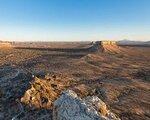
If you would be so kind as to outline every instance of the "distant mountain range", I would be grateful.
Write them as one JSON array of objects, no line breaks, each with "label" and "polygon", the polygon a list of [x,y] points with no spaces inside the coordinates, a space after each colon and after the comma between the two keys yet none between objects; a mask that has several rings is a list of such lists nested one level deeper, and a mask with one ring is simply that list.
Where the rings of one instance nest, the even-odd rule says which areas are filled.
[{"label": "distant mountain range", "polygon": [[119,45],[133,45],[144,46],[142,45],[146,46],[150,46],[150,41],[138,41],[128,40],[124,39],[126,40],[121,40],[117,42]]}]

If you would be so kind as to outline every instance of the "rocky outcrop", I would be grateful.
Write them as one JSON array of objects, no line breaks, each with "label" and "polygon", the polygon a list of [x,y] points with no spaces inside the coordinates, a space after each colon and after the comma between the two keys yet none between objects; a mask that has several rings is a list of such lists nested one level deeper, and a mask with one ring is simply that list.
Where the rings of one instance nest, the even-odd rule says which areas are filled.
[{"label": "rocky outcrop", "polygon": [[0,79],[0,103],[1,108],[0,115],[0,120],[2,119],[11,120],[52,120],[52,114],[53,102],[58,98],[61,93],[73,80],[73,79],[64,74],[58,73],[51,73],[45,74],[44,72],[40,72],[28,73],[28,70],[21,70],[18,76],[14,78],[14,76],[10,76],[12,72],[13,73],[17,73],[15,72],[16,68],[10,69],[12,68],[6,69],[7,68],[3,69],[0,69],[0,78],[5,78],[2,76],[6,76],[6,71],[10,77],[9,78],[4,80]]},{"label": "rocky outcrop", "polygon": [[[21,98],[24,93],[28,88],[30,86],[29,83],[32,79],[32,76],[26,72],[23,71],[23,70],[15,68],[16,67],[8,66],[2,66],[4,67],[0,68],[0,120],[11,120],[15,114],[20,115],[22,115],[22,106],[19,100],[19,98]],[[16,120],[15,118],[14,120]]]},{"label": "rocky outcrop", "polygon": [[2,97],[3,101],[9,101],[14,100],[22,96],[24,92],[28,87],[29,85],[30,80],[31,82],[32,77],[31,75],[25,72],[24,72],[20,69],[18,69],[14,67],[8,66],[4,66],[6,67],[0,68],[0,89],[3,96]]},{"label": "rocky outcrop", "polygon": [[31,87],[26,91],[24,95],[21,99],[21,102],[27,105],[37,108],[43,108],[50,109],[52,107],[53,103],[57,98],[61,92],[62,91],[63,91],[68,84],[66,80],[70,81],[67,79],[68,78],[61,75],[55,74],[57,75],[53,74],[48,74],[43,78],[34,77],[34,78],[31,83]]},{"label": "rocky outcrop", "polygon": [[99,51],[103,51],[103,49],[100,44],[102,42],[100,41],[95,41],[97,42],[92,42],[92,46],[88,49],[90,49],[90,51],[95,52]]},{"label": "rocky outcrop", "polygon": [[114,49],[118,48],[117,43],[116,41],[112,41],[106,40],[108,41],[100,41],[92,42],[92,46],[90,47],[90,51],[95,52],[104,52],[108,50],[108,49],[112,49],[116,48]]},{"label": "rocky outcrop", "polygon": [[13,68],[9,66],[5,66],[7,67],[1,67],[0,70],[0,81],[4,81],[4,82],[8,80],[9,79],[13,79],[17,77],[21,72],[21,70]]},{"label": "rocky outcrop", "polygon": [[9,42],[4,42],[0,41],[0,48],[3,49],[1,48],[5,49],[12,48],[12,44]]},{"label": "rocky outcrop", "polygon": [[116,41],[112,41],[106,40],[108,41],[101,41],[100,44],[103,45],[117,45],[117,42]]},{"label": "rocky outcrop", "polygon": [[[58,95],[56,91],[53,90],[55,89],[51,86],[54,84],[50,84],[52,83],[45,81],[47,80],[43,80],[36,78],[35,79],[33,82],[32,81],[31,88],[27,90],[23,97],[21,98],[21,102],[22,102],[28,105],[32,106],[36,108],[50,108],[52,104],[52,102],[56,99]],[[57,85],[56,86],[57,88]]]},{"label": "rocky outcrop", "polygon": [[53,115],[53,120],[120,120],[117,116],[108,110],[106,105],[102,100],[95,96],[89,96],[83,99],[79,98],[75,92],[71,90],[66,90],[68,91],[63,92],[61,96],[54,102]]}]

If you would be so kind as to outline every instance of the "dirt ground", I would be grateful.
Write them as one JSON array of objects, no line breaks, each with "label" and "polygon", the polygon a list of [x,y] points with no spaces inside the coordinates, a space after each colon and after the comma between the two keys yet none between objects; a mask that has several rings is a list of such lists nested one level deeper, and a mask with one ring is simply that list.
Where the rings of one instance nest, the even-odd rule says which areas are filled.
[{"label": "dirt ground", "polygon": [[[77,92],[80,97],[91,95],[96,95],[102,99],[106,103],[110,110],[117,114],[121,119],[126,120],[150,120],[150,47],[122,46],[106,46],[105,51],[103,52],[92,52],[88,49],[92,44],[87,42],[80,43],[80,42],[77,43],[52,43],[45,44],[48,46],[46,50],[44,43],[43,47],[38,48],[37,42],[33,48],[30,43],[30,47],[18,47],[11,49],[0,49],[0,88],[2,92],[9,90],[10,84],[20,84],[16,91],[13,86],[14,98],[9,101],[3,99],[5,93],[0,93],[0,120],[4,116],[6,120],[11,118],[20,110],[16,109],[14,112],[14,107],[10,107],[17,103],[13,101],[19,100],[25,93],[28,87],[19,87],[25,83],[29,83],[29,78],[25,75],[24,79],[16,78],[21,81],[19,83],[15,82],[15,73],[16,75],[18,70],[28,72],[35,76],[38,73],[52,73],[66,75],[69,81],[69,86],[65,87],[65,89],[72,89]],[[14,79],[9,79],[9,85],[3,85],[6,84],[3,80],[7,80],[6,76],[12,78],[13,75]],[[11,68],[15,71],[9,74],[8,74]],[[5,68],[10,68],[5,71],[4,73]],[[40,111],[45,110],[42,107]],[[19,93],[14,93],[19,90]],[[6,86],[9,88],[5,90]],[[34,111],[31,108],[30,111]]]}]

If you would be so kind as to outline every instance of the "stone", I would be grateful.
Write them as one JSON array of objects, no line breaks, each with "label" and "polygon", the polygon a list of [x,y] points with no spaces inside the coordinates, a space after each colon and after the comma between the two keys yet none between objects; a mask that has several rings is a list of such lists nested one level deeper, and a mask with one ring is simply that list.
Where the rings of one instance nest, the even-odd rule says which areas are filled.
[{"label": "stone", "polygon": [[4,113],[0,112],[0,120],[3,120],[4,118]]},{"label": "stone", "polygon": [[89,107],[92,107],[101,114],[101,115],[106,116],[107,112],[108,112],[106,104],[100,99],[96,96],[91,96],[93,97],[89,96],[85,98],[84,99],[85,103],[89,105],[91,106]]},{"label": "stone", "polygon": [[100,41],[95,41],[97,42],[93,42],[93,44],[90,48],[90,51],[94,52],[101,51],[102,50],[100,45]]},{"label": "stone", "polygon": [[107,108],[106,104],[100,99],[96,96],[89,96],[85,98],[82,99],[79,97],[77,95],[74,91],[70,90],[66,90],[68,91],[64,91],[60,97],[54,102],[53,113],[53,120],[120,120],[116,115],[110,112]]},{"label": "stone", "polygon": [[64,88],[66,86],[61,82],[60,82],[54,78],[56,78],[56,74],[55,76],[51,75],[53,76],[48,75],[51,77],[51,80],[47,80],[49,79],[35,77],[30,83],[30,87],[21,98],[21,102],[27,105],[29,105],[35,108],[41,109],[39,108],[51,109],[52,105],[53,105],[52,103],[56,100],[58,96]]}]

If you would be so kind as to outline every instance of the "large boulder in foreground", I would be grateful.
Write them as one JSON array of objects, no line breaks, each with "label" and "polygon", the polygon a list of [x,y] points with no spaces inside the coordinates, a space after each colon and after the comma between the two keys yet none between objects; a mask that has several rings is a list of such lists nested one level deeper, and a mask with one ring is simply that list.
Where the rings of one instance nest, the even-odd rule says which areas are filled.
[{"label": "large boulder in foreground", "polygon": [[53,116],[53,120],[120,120],[116,115],[112,113],[108,110],[106,105],[102,100],[95,96],[89,97],[91,96],[82,99],[78,97],[76,93],[75,92],[71,90],[66,90],[68,91],[63,92],[61,96],[54,102]]}]

